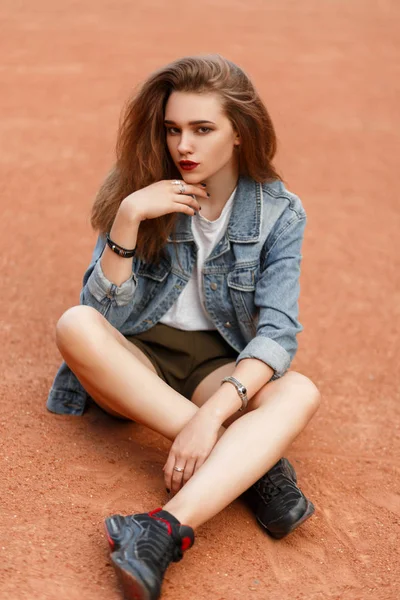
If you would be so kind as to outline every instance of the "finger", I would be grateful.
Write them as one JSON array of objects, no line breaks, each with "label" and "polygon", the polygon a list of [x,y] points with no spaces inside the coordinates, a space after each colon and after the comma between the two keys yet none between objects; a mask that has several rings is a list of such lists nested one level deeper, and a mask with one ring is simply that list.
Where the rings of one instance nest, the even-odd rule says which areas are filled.
[{"label": "finger", "polygon": [[174,196],[173,198],[175,202],[180,202],[185,204],[196,210],[200,210],[201,209],[201,205],[203,201],[203,198],[199,197],[198,196],[197,198],[195,194],[190,195],[186,194],[179,194]]},{"label": "finger", "polygon": [[[208,193],[202,186],[198,186],[194,184],[190,184],[182,182],[182,186],[173,185],[172,187],[175,194],[183,196],[184,195],[193,195],[207,199],[209,197]],[[183,185],[184,191],[180,191]]]},{"label": "finger", "polygon": [[168,212],[183,213],[193,217],[199,209],[197,207],[195,208],[186,204],[178,202],[174,202],[170,211]]},{"label": "finger", "polygon": [[192,214],[193,210],[195,212],[201,210],[201,206],[200,202],[193,197],[185,196],[179,196],[174,199],[174,205],[176,206],[185,207],[185,212],[188,212],[188,214]]},{"label": "finger", "polygon": [[210,195],[204,187],[199,185],[193,184],[189,184],[185,183],[185,194],[194,194],[197,196],[201,197],[206,198],[206,199],[210,197]]},{"label": "finger", "polygon": [[175,180],[170,180],[169,179],[168,184],[172,184],[173,188],[177,190],[179,193],[179,191],[182,186],[182,184],[185,188],[192,187],[196,192],[201,191],[205,191],[207,194],[207,184],[203,182],[201,183],[193,183],[187,182],[183,179],[173,179]]},{"label": "finger", "polygon": [[201,211],[201,206],[199,202],[193,197],[182,195],[180,196],[175,196],[173,203],[173,207],[174,212],[182,212],[191,216],[194,216],[200,209]]},{"label": "finger", "polygon": [[195,471],[195,467],[197,459],[198,458],[193,458],[195,459],[189,459],[186,464],[185,469],[182,480],[182,487],[186,484],[189,479],[191,478]]},{"label": "finger", "polygon": [[[171,493],[176,494],[182,486],[184,471],[183,472],[179,472],[175,470],[173,470],[171,486]],[[177,466],[186,468],[186,465],[184,465],[178,464]]]},{"label": "finger", "polygon": [[174,467],[176,461],[176,457],[174,453],[170,451],[164,470],[164,477],[165,485],[168,490],[171,490],[172,481],[173,465]]}]

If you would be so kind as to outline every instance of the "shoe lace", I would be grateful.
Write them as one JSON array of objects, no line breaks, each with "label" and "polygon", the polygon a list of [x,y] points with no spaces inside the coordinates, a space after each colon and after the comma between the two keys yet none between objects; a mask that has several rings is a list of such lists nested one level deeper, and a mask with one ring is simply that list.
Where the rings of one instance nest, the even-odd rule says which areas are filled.
[{"label": "shoe lace", "polygon": [[267,474],[266,474],[255,483],[254,486],[257,491],[262,497],[267,502],[278,495],[281,491],[279,486],[275,485]]},{"label": "shoe lace", "polygon": [[172,535],[170,541],[167,548],[164,547],[163,552],[158,554],[156,560],[162,573],[164,573],[169,565],[172,561],[176,562],[182,559],[183,553],[178,543],[180,543],[176,537]]}]

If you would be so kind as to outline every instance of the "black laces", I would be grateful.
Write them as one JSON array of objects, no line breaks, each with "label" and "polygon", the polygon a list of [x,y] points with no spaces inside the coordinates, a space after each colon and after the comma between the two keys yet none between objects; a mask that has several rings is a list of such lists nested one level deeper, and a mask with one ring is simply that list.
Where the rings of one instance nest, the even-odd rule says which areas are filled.
[{"label": "black laces", "polygon": [[257,491],[262,497],[265,501],[269,501],[280,493],[280,488],[273,483],[267,473],[253,485]]}]

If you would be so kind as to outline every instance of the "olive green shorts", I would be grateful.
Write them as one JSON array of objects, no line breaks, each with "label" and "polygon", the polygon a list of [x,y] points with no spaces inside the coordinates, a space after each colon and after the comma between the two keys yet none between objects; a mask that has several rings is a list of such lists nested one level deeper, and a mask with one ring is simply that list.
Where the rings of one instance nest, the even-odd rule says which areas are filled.
[{"label": "olive green shorts", "polygon": [[150,360],[161,378],[174,389],[190,400],[193,393],[198,384],[210,373],[221,366],[236,360],[238,352],[230,346],[216,330],[210,330],[190,331],[177,329],[164,324],[158,323],[147,331],[133,336],[125,336],[128,340],[140,349]]}]

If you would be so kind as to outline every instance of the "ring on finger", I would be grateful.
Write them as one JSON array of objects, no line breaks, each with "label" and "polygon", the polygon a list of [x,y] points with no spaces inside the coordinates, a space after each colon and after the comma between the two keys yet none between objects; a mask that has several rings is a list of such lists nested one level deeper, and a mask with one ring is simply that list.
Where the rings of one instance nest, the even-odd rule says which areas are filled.
[{"label": "ring on finger", "polygon": [[182,182],[178,180],[174,180],[170,183],[172,183],[172,185],[181,185]]},{"label": "ring on finger", "polygon": [[183,194],[184,194],[186,190],[185,184],[183,182],[179,182],[180,192],[178,193]]},{"label": "ring on finger", "polygon": [[184,467],[180,467],[174,466],[173,469],[174,470],[178,472],[184,472]]}]

